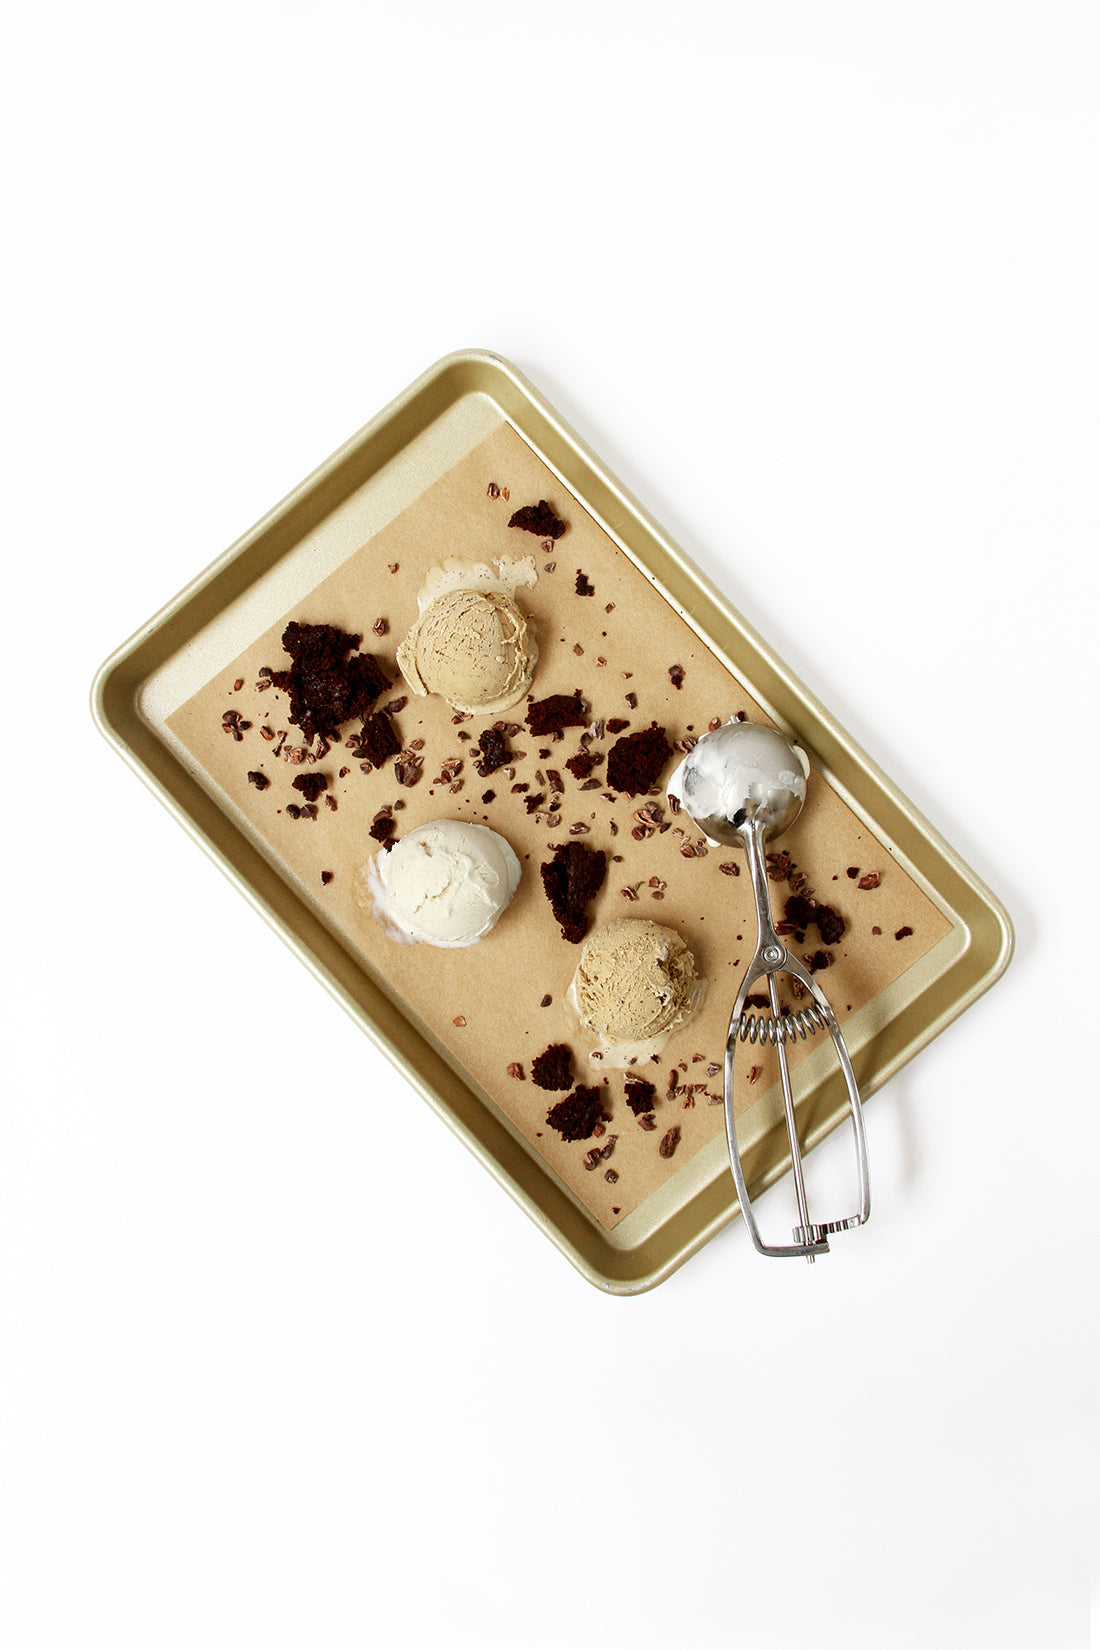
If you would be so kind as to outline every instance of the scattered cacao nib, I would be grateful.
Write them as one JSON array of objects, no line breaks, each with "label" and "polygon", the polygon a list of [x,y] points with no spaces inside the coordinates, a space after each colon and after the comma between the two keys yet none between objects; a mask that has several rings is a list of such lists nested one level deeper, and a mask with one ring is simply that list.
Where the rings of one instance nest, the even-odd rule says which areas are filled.
[{"label": "scattered cacao nib", "polygon": [[792,895],[785,902],[784,911],[787,921],[793,924],[795,928],[804,931],[809,925],[814,915],[814,908],[811,901],[802,895]]},{"label": "scattered cacao nib", "polygon": [[306,803],[300,806],[293,804],[288,804],[286,811],[287,815],[294,820],[303,819],[316,819],[318,810],[313,803]]},{"label": "scattered cacao nib", "polygon": [[721,862],[718,868],[724,875],[736,877],[740,875],[740,868],[737,862]]},{"label": "scattered cacao nib", "polygon": [[636,710],[638,702],[637,694],[631,690],[624,696],[629,707]]},{"label": "scattered cacao nib", "polygon": [[499,485],[491,481],[488,485],[487,491],[488,497],[495,500],[500,497],[500,489]]},{"label": "scattered cacao nib", "polygon": [[651,1111],[654,1103],[655,1085],[642,1078],[631,1077],[625,1082],[625,1094],[628,1107],[635,1116],[640,1116]]},{"label": "scattered cacao nib", "polygon": [[386,617],[379,617],[372,623],[372,630],[375,635],[381,637],[387,634],[389,627]]},{"label": "scattered cacao nib", "polygon": [[638,1116],[637,1122],[640,1128],[647,1132],[654,1132],[657,1126],[655,1118],[652,1113],[647,1113]]},{"label": "scattered cacao nib", "polygon": [[573,726],[585,727],[588,719],[579,688],[571,695],[552,695],[541,701],[533,701],[528,706],[525,719],[531,734],[536,738],[562,732],[565,728]]},{"label": "scattered cacao nib", "polygon": [[584,781],[588,779],[596,765],[596,757],[586,749],[565,760],[564,766],[579,781]]},{"label": "scattered cacao nib", "polygon": [[860,869],[858,866],[848,866],[846,873],[849,879],[854,880],[859,877]]},{"label": "scattered cacao nib", "polygon": [[660,1156],[667,1159],[673,1157],[680,1138],[680,1129],[678,1125],[673,1125],[663,1136],[658,1148]]},{"label": "scattered cacao nib", "polygon": [[860,878],[857,885],[860,890],[866,891],[874,889],[880,886],[881,880],[881,875],[878,871],[867,873]]},{"label": "scattered cacao nib", "polygon": [[583,1167],[589,1171],[593,1171],[598,1167],[601,1155],[599,1149],[591,1149],[585,1156],[583,1160]]},{"label": "scattered cacao nib", "polygon": [[603,1116],[602,1098],[599,1088],[580,1086],[550,1109],[546,1117],[546,1123],[558,1131],[564,1141],[570,1142],[591,1138],[597,1124]]},{"label": "scattered cacao nib", "polygon": [[511,515],[508,526],[533,533],[542,538],[557,540],[565,533],[567,524],[559,518],[550,503],[543,499],[538,504],[522,507]]},{"label": "scattered cacao nib", "polygon": [[313,771],[296,776],[292,782],[293,787],[306,797],[307,802],[315,802],[328,789],[328,780],[324,774]]},{"label": "scattered cacao nib", "polygon": [[327,886],[334,880],[334,873],[329,870],[323,870],[320,874],[320,878],[322,885]]},{"label": "scattered cacao nib", "polygon": [[551,1005],[553,1000],[552,995],[548,993],[543,996],[539,1003],[540,1008],[545,1008]]},{"label": "scattered cacao nib", "polygon": [[493,789],[489,789],[482,793],[481,799],[482,803],[488,804],[495,800],[496,793]]},{"label": "scattered cacao nib", "polygon": [[518,1062],[510,1062],[507,1067],[507,1074],[515,1080],[524,1081],[524,1069],[522,1063]]},{"label": "scattered cacao nib", "polygon": [[249,771],[246,776],[249,783],[253,785],[257,790],[261,792],[267,789],[270,784],[268,777],[261,772],[257,771]]},{"label": "scattered cacao nib", "polygon": [[243,734],[252,727],[251,722],[242,718],[239,712],[231,709],[223,713],[222,722],[223,731],[231,734],[236,742],[243,742]]},{"label": "scattered cacao nib", "polygon": [[754,1064],[749,1068],[748,1075],[748,1081],[751,1086],[759,1079],[761,1068]]},{"label": "scattered cacao nib", "polygon": [[573,1058],[572,1052],[568,1045],[559,1043],[551,1045],[532,1061],[532,1083],[545,1090],[567,1090],[572,1086],[573,1080],[572,1072]]},{"label": "scattered cacao nib", "polygon": [[900,940],[912,936],[914,931],[910,926],[906,925],[895,932],[895,940]]},{"label": "scattered cacao nib", "polygon": [[288,670],[269,673],[272,685],[290,695],[289,721],[300,729],[308,742],[318,735],[338,740],[340,726],[356,716],[364,717],[379,695],[392,684],[372,654],[357,652],[361,638],[332,626],[290,622],[282,634],[282,646],[293,662]]},{"label": "scattered cacao nib", "polygon": [[812,975],[830,966],[834,959],[831,952],[824,950],[820,950],[804,958],[805,965]]},{"label": "scattered cacao nib", "polygon": [[606,873],[606,854],[601,850],[592,849],[572,838],[568,843],[557,846],[550,861],[541,866],[540,875],[555,918],[561,926],[562,935],[568,942],[579,944],[588,929],[587,906],[603,884]]},{"label": "scattered cacao nib", "polygon": [[578,596],[589,597],[595,595],[595,588],[589,581],[583,571],[577,569],[575,585],[575,591]]},{"label": "scattered cacao nib", "polygon": [[608,1168],[604,1175],[605,1181],[612,1185],[617,1183],[619,1178],[618,1172],[612,1168]]},{"label": "scattered cacao nib", "polygon": [[411,750],[402,750],[394,762],[394,775],[398,783],[406,787],[415,786],[420,780],[422,776],[422,758],[416,753]]},{"label": "scattered cacao nib", "polygon": [[481,758],[477,765],[477,771],[481,777],[487,777],[509,761],[510,755],[507,740],[502,732],[490,727],[483,730],[478,737]]},{"label": "scattered cacao nib", "polygon": [[828,905],[819,904],[814,907],[813,918],[825,946],[836,944],[843,936],[847,925],[841,915]]},{"label": "scattered cacao nib", "polygon": [[612,790],[632,796],[644,793],[656,784],[661,773],[673,753],[664,730],[654,721],[649,728],[619,738],[607,754],[607,784]]},{"label": "scattered cacao nib", "polygon": [[669,668],[668,674],[674,688],[680,691],[686,674],[680,665],[676,664]]},{"label": "scattered cacao nib", "polygon": [[874,925],[871,931],[872,935],[881,935],[882,931],[881,926]]}]

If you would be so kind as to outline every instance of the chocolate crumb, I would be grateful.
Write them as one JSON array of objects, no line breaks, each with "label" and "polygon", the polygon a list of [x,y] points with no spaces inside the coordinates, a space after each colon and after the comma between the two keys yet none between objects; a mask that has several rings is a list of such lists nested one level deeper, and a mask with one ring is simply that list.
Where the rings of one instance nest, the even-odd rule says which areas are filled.
[{"label": "chocolate crumb", "polygon": [[546,1117],[547,1124],[557,1130],[564,1141],[570,1142],[590,1138],[603,1114],[602,1097],[597,1087],[578,1086],[571,1094],[551,1108]]},{"label": "chocolate crumb", "polygon": [[912,936],[913,932],[912,927],[905,925],[895,932],[895,940],[900,940]]},{"label": "chocolate crumb", "polygon": [[271,783],[268,777],[261,772],[257,771],[249,771],[246,776],[249,783],[253,785],[257,790],[261,792],[267,789]]},{"label": "chocolate crumb", "polygon": [[482,793],[481,800],[482,802],[487,804],[495,800],[496,793],[493,789],[489,789]]},{"label": "chocolate crumb", "polygon": [[613,790],[632,796],[646,792],[656,784],[672,753],[664,730],[654,721],[649,728],[619,738],[607,754],[607,784]]},{"label": "chocolate crumb", "polygon": [[369,829],[369,836],[380,843],[385,843],[395,830],[395,822],[390,814],[386,812],[380,812],[374,819]]},{"label": "chocolate crumb", "polygon": [[507,763],[510,758],[509,748],[503,732],[491,727],[483,730],[478,737],[478,744],[480,751],[480,759],[477,764],[477,771],[481,777],[486,777]]},{"label": "chocolate crumb", "polygon": [[576,574],[575,589],[577,596],[589,597],[595,595],[595,588],[589,581],[587,577],[579,568]]},{"label": "chocolate crumb", "polygon": [[637,694],[630,690],[625,696],[626,702],[631,709],[636,709],[638,704]]},{"label": "chocolate crumb", "polygon": [[681,690],[685,677],[685,673],[681,665],[676,664],[670,667],[668,673],[674,689]]},{"label": "chocolate crumb", "polygon": [[565,533],[567,524],[559,518],[550,503],[543,499],[538,504],[522,507],[512,514],[507,526],[536,534],[541,538],[557,540]]},{"label": "chocolate crumb", "polygon": [[532,1061],[532,1083],[545,1090],[568,1090],[572,1084],[573,1054],[568,1045],[559,1043],[551,1045]]},{"label": "chocolate crumb", "polygon": [[642,1078],[628,1078],[625,1084],[625,1094],[628,1107],[636,1117],[652,1111],[656,1091],[655,1085]]},{"label": "chocolate crumb", "polygon": [[320,878],[322,885],[327,886],[334,880],[334,873],[329,870],[323,870],[320,874]]},{"label": "chocolate crumb", "polygon": [[857,885],[859,889],[865,891],[872,890],[880,886],[881,880],[881,874],[876,871],[867,873],[860,878]]},{"label": "chocolate crumb", "polygon": [[813,920],[826,946],[835,944],[845,935],[846,923],[842,916],[831,907],[821,904],[814,907]]},{"label": "chocolate crumb", "polygon": [[538,738],[563,731],[566,727],[586,725],[588,718],[580,690],[576,689],[572,695],[552,695],[541,701],[533,701],[528,706],[525,718],[528,727],[533,736]]},{"label": "chocolate crumb", "polygon": [[539,1008],[545,1008],[551,1005],[553,1000],[552,996],[549,994],[545,994],[540,1001]]},{"label": "chocolate crumb", "polygon": [[317,772],[310,772],[296,776],[292,782],[293,787],[306,797],[307,801],[311,803],[316,801],[328,788],[328,781],[325,775]]},{"label": "chocolate crumb", "polygon": [[848,866],[846,873],[849,879],[854,880],[859,877],[860,869],[858,866]]},{"label": "chocolate crumb", "polygon": [[560,924],[563,937],[571,943],[580,943],[588,929],[587,906],[603,884],[606,873],[606,854],[601,850],[595,850],[572,838],[568,843],[555,847],[552,859],[540,867],[540,875],[555,918]]}]

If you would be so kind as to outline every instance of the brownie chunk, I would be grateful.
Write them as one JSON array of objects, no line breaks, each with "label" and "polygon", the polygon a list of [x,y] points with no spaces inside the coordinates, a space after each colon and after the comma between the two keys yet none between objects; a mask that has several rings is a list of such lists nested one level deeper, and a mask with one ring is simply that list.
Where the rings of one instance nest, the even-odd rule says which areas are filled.
[{"label": "brownie chunk", "polygon": [[656,784],[663,769],[673,753],[664,730],[654,721],[649,728],[619,738],[609,751],[607,762],[607,782],[610,789],[631,796],[644,793]]},{"label": "brownie chunk", "polygon": [[384,710],[368,715],[364,721],[357,754],[371,763],[373,767],[381,767],[389,757],[397,755],[401,749],[401,743],[391,717]]},{"label": "brownie chunk", "polygon": [[571,772],[578,781],[587,780],[596,764],[596,758],[589,750],[584,749],[565,761],[565,768]]},{"label": "brownie chunk", "polygon": [[546,1118],[547,1124],[557,1130],[565,1141],[570,1142],[590,1138],[603,1115],[602,1100],[599,1088],[580,1086],[550,1109]]},{"label": "brownie chunk", "polygon": [[586,726],[588,717],[579,689],[571,695],[552,695],[543,700],[532,702],[527,709],[525,719],[533,737],[543,737],[571,726]]},{"label": "brownie chunk", "polygon": [[572,1051],[566,1044],[552,1044],[532,1062],[532,1081],[539,1087],[549,1091],[568,1090],[572,1085]]},{"label": "brownie chunk", "polygon": [[601,850],[594,850],[575,840],[554,848],[553,859],[540,867],[540,875],[555,918],[560,924],[563,937],[571,943],[580,943],[588,928],[587,906],[602,885],[606,874],[606,854]]},{"label": "brownie chunk", "polygon": [[826,946],[838,943],[847,928],[843,917],[833,908],[824,904],[819,904],[814,908],[813,919]]},{"label": "brownie chunk", "polygon": [[305,796],[308,802],[313,803],[328,789],[328,781],[324,774],[314,771],[297,776],[292,782],[293,787]]},{"label": "brownie chunk", "polygon": [[282,646],[293,662],[289,670],[269,672],[272,685],[290,695],[289,720],[301,730],[308,742],[316,735],[336,741],[341,725],[356,716],[365,716],[380,693],[392,685],[373,655],[357,652],[361,637],[328,625],[314,625],[290,621],[283,633]]},{"label": "brownie chunk", "polygon": [[540,500],[537,505],[525,506],[513,513],[508,524],[510,528],[516,528],[536,534],[540,537],[558,540],[566,530],[566,523],[559,518],[551,505],[545,500]]},{"label": "brownie chunk", "polygon": [[629,1078],[625,1084],[625,1093],[628,1107],[635,1116],[640,1116],[654,1109],[655,1085],[641,1078]]},{"label": "brownie chunk", "polygon": [[794,924],[797,929],[805,931],[814,917],[814,908],[811,901],[804,895],[792,895],[786,900],[784,909],[786,920]]}]

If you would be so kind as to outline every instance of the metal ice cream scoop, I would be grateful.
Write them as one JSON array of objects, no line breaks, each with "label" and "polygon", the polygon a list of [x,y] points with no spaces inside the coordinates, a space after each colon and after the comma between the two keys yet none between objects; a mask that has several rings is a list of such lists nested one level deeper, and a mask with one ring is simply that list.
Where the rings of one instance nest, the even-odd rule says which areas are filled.
[{"label": "metal ice cream scoop", "polygon": [[[846,1046],[828,1000],[808,970],[787,948],[772,922],[764,846],[795,822],[805,799],[810,764],[805,754],[774,730],[763,725],[733,720],[701,738],[675,771],[667,789],[711,842],[743,848],[746,852],[758,923],[758,943],[737,995],[730,1020],[724,1064],[724,1103],[731,1164],[741,1210],[757,1250],[767,1255],[813,1257],[828,1252],[828,1235],[863,1224],[871,1212],[867,1152],[860,1095]],[[815,1035],[821,1029],[831,1034],[847,1086],[858,1163],[859,1203],[856,1214],[825,1223],[810,1222],[786,1044]],[[792,1245],[769,1245],[763,1241],[750,1203],[738,1146],[733,1097],[733,1066],[738,1045],[770,1042],[777,1049],[799,1215]],[[781,1013],[776,976],[784,972],[799,982],[811,998],[811,1006],[790,1014]],[[767,977],[771,1013],[758,1015],[745,1010],[751,987],[762,977]]]}]

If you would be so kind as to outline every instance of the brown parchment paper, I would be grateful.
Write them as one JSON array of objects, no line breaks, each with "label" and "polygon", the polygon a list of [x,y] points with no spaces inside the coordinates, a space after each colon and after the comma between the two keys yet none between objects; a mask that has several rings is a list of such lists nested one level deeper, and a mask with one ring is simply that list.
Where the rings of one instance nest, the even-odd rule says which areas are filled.
[{"label": "brown parchment paper", "polygon": [[[565,768],[582,730],[569,730],[559,742],[514,735],[514,780],[504,768],[483,780],[469,755],[489,717],[461,722],[442,700],[414,698],[396,670],[395,648],[417,615],[416,596],[427,570],[445,554],[484,559],[534,554],[539,582],[517,597],[532,619],[541,649],[532,696],[582,690],[593,720],[626,717],[631,733],[658,720],[673,743],[739,711],[766,721],[763,711],[513,428],[503,423],[171,715],[168,725],[214,783],[233,801],[344,942],[387,982],[390,993],[452,1054],[600,1224],[612,1228],[723,1130],[721,1063],[731,1003],[756,937],[748,877],[721,871],[740,856],[719,847],[687,858],[681,848],[703,843],[688,821],[664,808],[665,831],[635,840],[633,812],[646,801],[582,790]],[[569,1026],[563,1004],[580,949],[561,939],[537,871],[574,823],[589,827],[581,840],[609,855],[608,879],[590,910],[592,925],[623,916],[646,917],[676,927],[692,948],[709,987],[702,1009],[642,1074],[657,1085],[655,1131],[645,1131],[625,1106],[622,1072],[599,1072],[586,1063],[591,1045]],[[951,925],[816,772],[802,814],[780,843],[819,898],[839,910],[848,926],[821,981],[842,1024],[947,934]],[[390,942],[356,898],[356,872],[376,849],[367,830],[379,807],[399,803],[397,835],[442,814],[489,824],[511,842],[525,870],[520,889],[494,931],[475,947],[452,951]],[[395,682],[377,704],[408,698],[395,723],[406,748],[422,740],[423,776],[414,788],[397,784],[392,761],[366,774],[346,746],[336,745],[320,763],[337,811],[320,802],[316,820],[292,820],[286,805],[303,801],[290,782],[309,767],[290,765],[260,731],[288,732],[284,750],[303,741],[287,720],[285,694],[257,691],[260,667],[285,668],[280,636],[289,618],[358,631]],[[544,1120],[555,1099],[530,1082],[531,1059],[554,1041],[574,1049],[576,1081],[603,1084],[612,1121],[600,1140],[565,1144]],[[528,813],[511,785],[527,782],[535,795],[549,766],[566,781],[557,829]],[[553,545],[506,525],[514,509],[549,499],[569,528]],[[736,1104],[740,1114],[779,1079],[772,1053],[753,1050],[740,1064]],[[449,757],[463,760],[460,791],[433,782]],[[253,724],[240,742],[222,729],[227,709]],[[616,1136],[611,1157],[586,1171],[585,1154]],[[879,888],[861,892],[848,869],[882,874]],[[673,1125],[681,1131],[674,1155],[662,1158],[658,1146]],[[791,888],[778,881],[771,886],[777,917]],[[262,793],[246,780],[250,769],[271,779]],[[578,571],[595,587],[593,596],[575,593]],[[812,929],[801,952],[826,949]],[[617,736],[607,735],[590,748],[606,753]],[[502,719],[523,724],[523,702]],[[676,1069],[679,1092],[668,1097],[669,1073]],[[792,1049],[792,1066],[817,1044]],[[679,690],[669,676],[673,665],[684,671]]]}]

